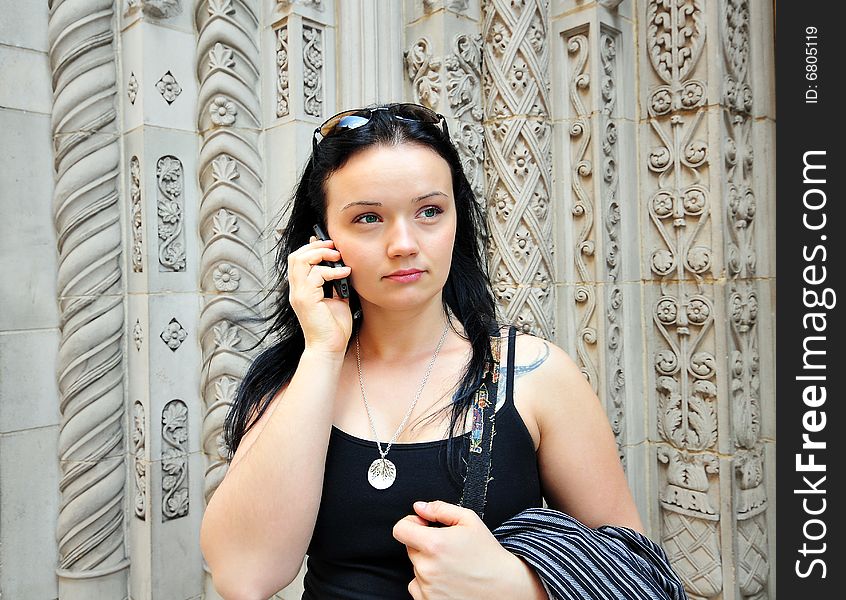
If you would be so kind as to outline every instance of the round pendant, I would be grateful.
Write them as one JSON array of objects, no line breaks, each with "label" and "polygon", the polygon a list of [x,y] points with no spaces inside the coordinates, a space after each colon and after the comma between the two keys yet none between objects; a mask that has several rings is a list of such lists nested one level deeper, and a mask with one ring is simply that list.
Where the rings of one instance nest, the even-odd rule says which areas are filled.
[{"label": "round pendant", "polygon": [[396,467],[390,460],[383,458],[377,458],[370,466],[368,470],[368,481],[375,489],[385,489],[389,487],[394,483],[396,476]]}]

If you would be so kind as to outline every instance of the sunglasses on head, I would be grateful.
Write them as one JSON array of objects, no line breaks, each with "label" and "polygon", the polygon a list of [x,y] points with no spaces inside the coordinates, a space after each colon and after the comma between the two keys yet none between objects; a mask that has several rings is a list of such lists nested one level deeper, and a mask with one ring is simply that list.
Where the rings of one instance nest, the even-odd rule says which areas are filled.
[{"label": "sunglasses on head", "polygon": [[358,128],[368,123],[376,111],[385,111],[392,117],[402,121],[415,122],[436,125],[443,123],[441,130],[446,139],[450,138],[446,119],[440,114],[420,105],[411,103],[401,103],[380,107],[348,110],[337,114],[327,120],[319,127],[315,129],[313,137],[313,151],[318,147],[318,134],[321,140],[340,132]]}]

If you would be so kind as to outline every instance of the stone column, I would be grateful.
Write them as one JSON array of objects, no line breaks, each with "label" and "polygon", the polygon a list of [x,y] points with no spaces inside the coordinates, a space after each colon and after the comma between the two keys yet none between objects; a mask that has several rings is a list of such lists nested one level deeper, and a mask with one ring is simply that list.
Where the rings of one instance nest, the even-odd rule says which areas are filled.
[{"label": "stone column", "polygon": [[175,0],[161,1],[120,2],[121,56],[120,85],[124,178],[128,328],[128,425],[131,438],[128,529],[132,565],[129,584],[130,596],[140,599],[187,598],[203,593],[203,575],[198,540],[202,512],[203,458],[200,443],[203,408],[198,391],[201,359],[197,342],[199,313],[198,270],[199,263],[198,202],[195,109],[197,86],[194,75],[196,45],[190,3]]},{"label": "stone column", "polygon": [[749,4],[743,0],[707,3],[690,0],[670,5],[652,0],[643,5],[640,48],[642,80],[642,183],[644,258],[652,278],[645,293],[651,312],[647,355],[657,461],[658,530],[663,544],[692,598],[768,598],[770,544],[768,540],[766,477],[768,468],[761,438],[760,364],[757,317],[762,283],[756,280],[757,205],[753,167],[752,115],[755,97],[750,80]]},{"label": "stone column", "polygon": [[[265,108],[266,135],[265,146],[267,152],[266,177],[267,183],[266,212],[270,227],[282,227],[286,222],[285,214],[307,157],[311,154],[313,130],[336,111],[335,61],[336,57],[335,0],[278,0],[263,31],[265,48],[271,60],[265,60],[267,93],[270,100]],[[267,248],[277,240],[270,235]]]},{"label": "stone column", "polygon": [[556,331],[554,247],[550,201],[552,193],[552,166],[547,34],[549,29],[548,3],[544,0],[507,1],[503,0],[486,0],[482,3],[483,93],[485,144],[485,197],[488,204],[488,222],[491,229],[492,251],[489,262],[496,297],[505,320],[547,339],[554,339]]},{"label": "stone column", "polygon": [[[194,23],[197,31],[196,72],[199,83],[196,120],[200,138],[199,158],[196,171],[200,189],[198,222],[200,255],[198,273],[201,295],[198,334],[202,362],[200,384],[202,403],[202,446],[206,459],[203,490],[206,504],[225,475],[227,454],[222,437],[223,421],[257,342],[256,335],[243,319],[254,315],[264,279],[260,238],[265,223],[262,204],[264,168],[261,144],[262,111],[261,106],[260,16],[261,4],[258,0],[200,0],[195,4]],[[206,580],[206,597],[217,597],[208,574]]]},{"label": "stone column", "polygon": [[553,57],[552,82],[556,148],[556,196],[559,200],[556,234],[561,255],[558,260],[561,293],[558,298],[561,323],[559,337],[605,406],[640,514],[647,516],[651,500],[645,477],[649,464],[646,445],[640,353],[630,351],[642,345],[640,286],[636,162],[635,95],[634,26],[631,3],[609,2],[585,3],[559,0],[553,4],[551,45]]},{"label": "stone column", "polygon": [[482,42],[480,32],[480,7],[478,1],[432,1],[406,0],[406,32],[408,41],[403,53],[406,79],[406,92],[404,97],[433,109],[447,118],[452,141],[457,148],[477,201],[484,206],[484,141],[481,75],[482,67]]},{"label": "stone column", "polygon": [[115,96],[117,91],[113,2],[109,0],[66,0],[49,2],[49,53],[54,98],[52,126],[55,178],[53,206],[59,256],[57,291],[60,310],[60,339],[58,363],[59,405],[61,416],[58,448],[61,477],[59,488],[61,499],[57,526],[59,598],[122,597],[126,594],[128,561],[124,537],[124,510],[126,477],[124,427],[123,329],[124,325],[122,259],[119,194],[120,153]]},{"label": "stone column", "polygon": [[401,101],[403,89],[402,82],[402,54],[403,34],[402,3],[396,0],[344,0],[338,3],[338,44],[336,48],[338,64],[337,79],[338,86],[337,111],[366,106],[370,104]]}]

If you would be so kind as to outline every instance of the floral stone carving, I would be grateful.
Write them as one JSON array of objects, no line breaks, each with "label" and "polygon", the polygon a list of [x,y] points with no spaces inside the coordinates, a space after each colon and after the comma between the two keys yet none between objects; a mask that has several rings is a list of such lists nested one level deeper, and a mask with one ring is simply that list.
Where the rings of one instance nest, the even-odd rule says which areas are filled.
[{"label": "floral stone carving", "polygon": [[160,337],[167,346],[174,352],[179,348],[187,336],[187,332],[175,318],[172,318],[160,335]]},{"label": "floral stone carving", "polygon": [[181,161],[173,156],[164,156],[158,160],[156,169],[158,188],[157,212],[158,216],[159,258],[159,271],[184,271],[186,266],[185,239],[183,229],[184,183],[183,179],[184,175]]},{"label": "floral stone carving", "polygon": [[140,162],[137,156],[132,156],[130,160],[130,216],[132,231],[132,251],[131,255],[133,272],[143,273],[143,235],[142,212],[141,190],[140,181]]},{"label": "floral stone carving", "polygon": [[134,453],[135,496],[134,509],[135,516],[146,521],[146,513],[147,475],[145,449],[145,422],[144,407],[140,402],[136,401],[133,406],[133,427],[132,438]]},{"label": "floral stone carving", "polygon": [[171,71],[167,71],[156,84],[156,88],[168,104],[168,105],[172,104],[182,91],[181,87],[172,74]]},{"label": "floral stone carving", "polygon": [[162,441],[163,445],[162,460],[162,522],[186,516],[189,509],[188,480],[188,411],[187,406],[182,400],[176,399],[167,403],[162,414]]}]

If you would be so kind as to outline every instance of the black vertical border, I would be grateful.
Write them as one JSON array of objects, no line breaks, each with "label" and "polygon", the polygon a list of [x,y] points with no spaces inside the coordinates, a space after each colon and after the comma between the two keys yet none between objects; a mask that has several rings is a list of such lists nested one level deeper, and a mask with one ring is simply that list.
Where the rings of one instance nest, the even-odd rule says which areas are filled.
[{"label": "black vertical border", "polygon": [[[845,117],[837,91],[846,60],[842,52],[842,30],[832,4],[789,0],[774,2],[776,26],[776,236],[776,272],[777,302],[776,325],[776,475],[776,587],[782,599],[838,597],[846,580],[843,553],[844,540],[842,527],[843,495],[834,490],[843,487],[844,446],[842,380],[840,373],[846,366],[840,347],[844,343],[840,303],[846,301],[841,292],[844,227],[841,205],[843,201],[842,121]],[[807,385],[825,386],[827,400],[817,407],[807,406],[802,397]],[[814,301],[808,290],[821,294],[829,287],[837,297],[832,308],[806,306]],[[809,179],[824,178],[826,183],[810,184],[803,180],[805,161],[827,165],[825,170],[808,171]],[[801,471],[797,466],[797,453],[806,464],[811,453],[816,464],[825,464],[825,472]],[[813,442],[825,442],[825,449],[802,449],[805,432]],[[826,313],[824,318],[815,321],[818,326],[825,323],[825,331],[815,331],[808,313]],[[808,432],[805,423],[818,427],[824,412],[826,425],[819,432]],[[808,204],[825,206],[812,210],[806,207],[804,196],[813,187],[822,191],[808,194]],[[806,375],[824,376],[825,381],[796,380]],[[804,360],[810,359],[823,368],[805,369]],[[825,268],[825,280],[812,286],[806,278],[820,279]],[[825,355],[806,355],[806,348],[825,351]],[[796,493],[814,486],[825,493]],[[816,231],[805,225],[818,226],[825,214],[825,225]],[[808,342],[807,336],[823,337]],[[808,513],[824,508],[817,516]],[[826,154],[806,155],[814,151]]]}]

